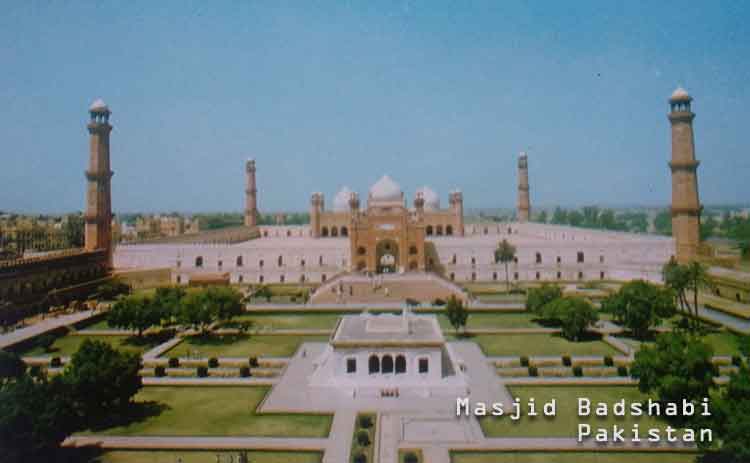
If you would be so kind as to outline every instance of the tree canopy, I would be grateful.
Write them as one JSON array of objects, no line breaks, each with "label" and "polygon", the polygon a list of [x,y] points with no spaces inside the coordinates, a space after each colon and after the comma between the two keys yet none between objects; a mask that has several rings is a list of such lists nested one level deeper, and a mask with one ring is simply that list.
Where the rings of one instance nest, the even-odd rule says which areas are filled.
[{"label": "tree canopy", "polygon": [[651,328],[660,324],[663,319],[673,316],[676,312],[674,292],[668,288],[662,288],[642,280],[634,280],[623,285],[618,292],[607,297],[602,303],[602,310],[613,315],[616,321],[630,329],[635,337],[639,339],[645,339],[648,335]]},{"label": "tree canopy", "polygon": [[543,306],[543,315],[545,319],[558,321],[561,327],[563,336],[568,339],[573,341],[577,341],[581,340],[588,327],[598,321],[598,315],[591,303],[584,299],[579,297],[562,297],[553,300]]},{"label": "tree canopy", "polygon": [[[714,386],[713,378],[715,371],[712,361],[713,349],[699,337],[683,332],[674,331],[657,335],[655,346],[645,345],[636,353],[631,370],[633,376],[639,380],[639,388],[641,392],[654,394],[659,401],[681,403],[683,399],[697,403],[709,395]],[[675,417],[674,422],[678,425],[683,425],[686,417]]]},{"label": "tree canopy", "polygon": [[468,319],[469,313],[462,301],[458,299],[455,295],[451,295],[447,301],[445,308],[446,314],[451,324],[457,332],[461,328],[465,327]]}]

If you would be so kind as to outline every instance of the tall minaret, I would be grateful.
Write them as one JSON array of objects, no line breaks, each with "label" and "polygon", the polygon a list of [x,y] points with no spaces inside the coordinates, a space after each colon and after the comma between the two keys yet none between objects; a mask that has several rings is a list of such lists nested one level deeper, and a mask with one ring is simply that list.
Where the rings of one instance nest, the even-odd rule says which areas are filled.
[{"label": "tall minaret", "polygon": [[464,236],[464,219],[463,215],[464,210],[463,205],[463,196],[460,190],[456,189],[449,193],[449,203],[452,210],[456,219],[456,225],[458,229],[453,233],[458,236]]},{"label": "tall minaret", "polygon": [[672,231],[676,248],[676,258],[679,263],[686,263],[693,260],[697,257],[700,238],[700,218],[702,207],[699,200],[697,178],[697,168],[699,164],[695,157],[694,139],[692,123],[695,115],[691,110],[691,103],[692,99],[684,89],[679,86],[672,94],[669,100],[670,110],[668,117],[671,124],[672,147],[670,167],[672,174],[672,202],[671,206],[672,222]]},{"label": "tall minaret", "polygon": [[110,168],[110,134],[112,127],[109,123],[109,117],[111,113],[107,106],[101,99],[96,99],[89,108],[90,120],[87,126],[90,136],[90,144],[89,165],[85,173],[87,181],[85,220],[85,250],[90,251],[103,249],[107,251],[107,264],[111,269],[112,263],[112,234],[111,225],[112,221],[111,200],[111,178],[113,174]]},{"label": "tall minaret", "polygon": [[324,198],[322,192],[315,192],[311,194],[310,211],[310,217],[311,233],[314,238],[320,238],[321,232],[320,216],[323,211],[324,205]]},{"label": "tall minaret", "polygon": [[244,223],[246,227],[255,227],[257,224],[257,200],[256,173],[255,160],[251,158],[246,161],[246,188],[245,192],[246,196],[245,203],[246,201]]},{"label": "tall minaret", "polygon": [[526,152],[521,152],[519,156],[518,165],[518,199],[517,210],[518,222],[524,223],[529,221],[531,208],[530,203],[528,169],[528,158]]}]

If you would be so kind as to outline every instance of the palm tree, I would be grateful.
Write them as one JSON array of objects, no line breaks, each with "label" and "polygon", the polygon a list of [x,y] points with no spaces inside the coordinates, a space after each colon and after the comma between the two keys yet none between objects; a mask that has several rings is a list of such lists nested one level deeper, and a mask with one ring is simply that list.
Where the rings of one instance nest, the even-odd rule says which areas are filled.
[{"label": "palm tree", "polygon": [[[705,265],[697,261],[693,261],[687,264],[681,265],[672,259],[663,267],[663,277],[666,285],[674,290],[677,300],[685,315],[693,319],[694,323],[689,323],[692,328],[697,327],[699,316],[698,293],[703,289],[711,289],[713,285]],[[692,308],[688,299],[688,292],[693,292],[693,301]]]},{"label": "palm tree", "polygon": [[506,279],[506,288],[509,289],[509,275],[508,264],[515,259],[516,252],[516,248],[505,239],[503,239],[498,245],[495,251],[494,255],[495,259],[495,263],[503,263],[505,267]]}]

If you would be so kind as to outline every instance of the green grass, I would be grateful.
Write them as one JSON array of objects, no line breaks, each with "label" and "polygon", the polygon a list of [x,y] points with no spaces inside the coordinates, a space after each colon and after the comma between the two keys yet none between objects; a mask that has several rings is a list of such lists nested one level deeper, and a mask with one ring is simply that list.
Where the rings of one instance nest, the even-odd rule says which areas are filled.
[{"label": "green grass", "polygon": [[251,329],[259,329],[267,327],[274,329],[333,329],[339,318],[344,314],[338,313],[317,313],[303,314],[299,313],[283,314],[248,314],[233,318],[231,323],[234,325],[244,322],[252,322]]},{"label": "green grass", "polygon": [[66,335],[56,339],[52,346],[52,352],[46,352],[40,347],[34,347],[23,352],[22,355],[27,356],[70,356],[76,352],[83,342],[87,339],[97,340],[106,342],[118,349],[131,352],[141,353],[158,345],[158,341],[145,337],[140,340],[134,336],[121,335],[111,336],[94,335],[80,336]]},{"label": "green grass", "polygon": [[648,416],[634,417],[612,417],[611,405],[609,409],[610,417],[578,417],[578,398],[589,398],[593,406],[599,402],[614,403],[625,398],[627,404],[636,401],[648,401],[648,396],[639,392],[636,387],[620,386],[525,386],[522,387],[512,387],[510,392],[512,397],[521,399],[521,404],[526,404],[530,398],[534,398],[539,407],[552,399],[557,399],[557,412],[555,417],[533,417],[523,416],[517,421],[510,420],[508,416],[482,418],[480,423],[487,437],[576,437],[579,423],[590,423],[594,432],[599,427],[609,427],[610,433],[614,424],[625,427],[627,435],[633,424],[638,423],[641,429],[657,428],[664,429],[667,423]]},{"label": "green grass", "polygon": [[453,452],[451,456],[451,463],[695,463],[696,454],[632,452],[615,453],[603,452],[592,452],[532,453],[468,452]]},{"label": "green grass", "polygon": [[[740,335],[727,331],[718,331],[707,334],[702,339],[714,349],[714,355],[726,356],[741,355],[740,347],[742,338]],[[643,345],[654,345],[654,340],[641,341],[628,337],[619,337],[617,338],[627,343],[635,348],[639,348]]]},{"label": "green grass", "polygon": [[[88,461],[88,463],[175,463],[179,457],[183,463],[216,463],[216,454],[220,455],[220,462],[235,461],[239,452],[215,451],[171,451],[109,451]],[[251,463],[320,463],[322,459],[322,454],[315,452],[286,452],[264,451],[248,451],[247,455]]]},{"label": "green grass", "polygon": [[140,435],[179,436],[265,436],[288,437],[327,437],[329,432],[332,419],[331,415],[279,414],[256,414],[256,408],[270,389],[266,387],[203,387],[145,387],[136,396],[137,404],[134,408],[133,417],[123,419],[125,423],[95,432],[98,434],[132,436]]},{"label": "green grass", "polygon": [[[540,328],[542,326],[532,320],[536,318],[534,314],[522,312],[518,312],[500,313],[496,312],[488,313],[470,313],[467,322],[467,329],[472,329],[485,328],[489,329],[494,328]],[[441,328],[446,329],[453,329],[445,313],[437,315]]]},{"label": "green grass", "polygon": [[[583,355],[617,355],[621,353],[597,338],[580,342],[571,342],[557,334],[491,334],[473,336],[457,339],[476,342],[487,356],[553,356],[570,355],[574,356]],[[452,341],[457,338],[448,336]]]},{"label": "green grass", "polygon": [[196,356],[196,350],[199,357],[258,357],[262,356],[273,357],[287,357],[292,356],[303,342],[328,342],[329,336],[271,335],[229,335],[225,336],[193,336],[186,339],[162,355],[166,357],[187,357]]}]

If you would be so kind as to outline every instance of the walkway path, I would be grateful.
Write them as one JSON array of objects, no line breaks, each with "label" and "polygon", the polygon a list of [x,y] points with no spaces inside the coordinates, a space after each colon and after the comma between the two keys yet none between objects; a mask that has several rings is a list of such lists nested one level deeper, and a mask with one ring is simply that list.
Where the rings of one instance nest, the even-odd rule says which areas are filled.
[{"label": "walkway path", "polygon": [[750,334],[750,320],[743,319],[726,313],[708,308],[704,306],[700,306],[698,312],[700,318],[723,325],[730,329],[730,330],[744,334]]},{"label": "walkway path", "polygon": [[349,461],[349,457],[352,441],[356,416],[356,411],[349,409],[343,409],[336,412],[334,416],[323,461],[322,463],[337,463]]},{"label": "walkway path", "polygon": [[71,325],[87,319],[95,315],[95,311],[88,310],[71,314],[46,319],[27,327],[16,330],[8,334],[0,335],[0,349],[5,348],[58,328]]}]

